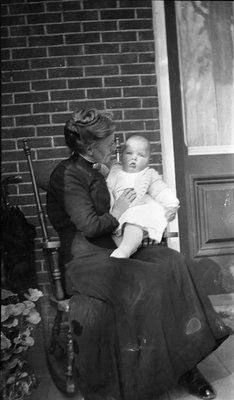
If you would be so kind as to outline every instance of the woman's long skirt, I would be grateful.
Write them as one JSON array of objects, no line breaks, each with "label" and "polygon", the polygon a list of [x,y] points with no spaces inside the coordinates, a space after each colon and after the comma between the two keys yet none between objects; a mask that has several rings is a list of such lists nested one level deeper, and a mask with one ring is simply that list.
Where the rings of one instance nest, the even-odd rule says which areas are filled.
[{"label": "woman's long skirt", "polygon": [[193,367],[220,345],[229,336],[229,328],[227,328],[214,310],[208,298],[202,291],[202,285],[195,281],[193,270],[197,264],[186,260],[180,253],[162,246],[154,246],[141,249],[129,259],[109,258],[110,251],[103,249],[97,252],[90,250],[89,254],[75,254],[67,266],[66,277],[68,292],[73,295],[70,303],[75,355],[75,365],[78,372],[78,381],[86,400],[151,400],[161,393],[174,387],[182,375]]}]

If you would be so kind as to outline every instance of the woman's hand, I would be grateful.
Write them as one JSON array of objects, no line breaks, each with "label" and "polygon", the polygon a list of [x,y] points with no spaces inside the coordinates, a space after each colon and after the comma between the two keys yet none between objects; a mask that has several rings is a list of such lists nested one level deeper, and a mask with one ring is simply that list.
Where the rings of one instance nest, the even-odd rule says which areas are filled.
[{"label": "woman's hand", "polygon": [[117,200],[114,205],[112,209],[111,214],[118,220],[123,213],[127,210],[132,202],[136,197],[136,193],[134,189],[130,188],[126,189],[125,189],[123,193],[121,195]]}]

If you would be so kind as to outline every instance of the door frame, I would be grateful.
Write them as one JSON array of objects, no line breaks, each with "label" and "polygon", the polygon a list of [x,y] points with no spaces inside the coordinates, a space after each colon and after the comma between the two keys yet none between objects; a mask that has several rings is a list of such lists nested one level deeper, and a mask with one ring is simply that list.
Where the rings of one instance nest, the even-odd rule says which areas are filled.
[{"label": "door frame", "polygon": [[[172,117],[169,72],[167,44],[166,23],[165,16],[164,1],[158,0],[156,1],[152,0],[152,7],[153,25],[155,40],[155,56],[159,106],[160,131],[161,137],[162,155],[163,175],[164,179],[170,187],[176,194],[177,190],[176,176],[175,169],[175,154],[172,125],[173,123]],[[176,250],[180,251],[180,237],[178,215],[175,220],[170,223],[168,227],[169,232],[174,231],[179,233],[178,238],[170,238],[168,241],[168,246]]]}]

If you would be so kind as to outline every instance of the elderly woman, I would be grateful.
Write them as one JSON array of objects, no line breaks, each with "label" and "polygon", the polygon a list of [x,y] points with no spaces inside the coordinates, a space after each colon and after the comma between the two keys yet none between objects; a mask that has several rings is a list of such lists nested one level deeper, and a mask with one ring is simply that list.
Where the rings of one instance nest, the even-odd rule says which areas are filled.
[{"label": "elderly woman", "polygon": [[78,383],[86,400],[151,400],[161,393],[173,387],[180,381],[187,385],[189,392],[203,399],[211,399],[215,397],[214,390],[195,366],[222,343],[229,335],[228,329],[219,318],[212,306],[195,281],[193,273],[194,263],[186,261],[183,255],[164,246],[141,247],[130,259],[109,257],[116,247],[111,237],[118,225],[118,219],[136,197],[134,190],[128,189],[119,197],[110,214],[110,197],[101,168],[101,164],[109,165],[114,143],[114,135],[115,127],[110,114],[92,109],[81,109],[74,113],[65,125],[65,140],[72,153],[71,157],[63,161],[56,167],[51,176],[47,200],[48,215],[61,240],[61,255],[65,269],[66,292],[71,296],[71,313],[76,366],[78,373]]}]

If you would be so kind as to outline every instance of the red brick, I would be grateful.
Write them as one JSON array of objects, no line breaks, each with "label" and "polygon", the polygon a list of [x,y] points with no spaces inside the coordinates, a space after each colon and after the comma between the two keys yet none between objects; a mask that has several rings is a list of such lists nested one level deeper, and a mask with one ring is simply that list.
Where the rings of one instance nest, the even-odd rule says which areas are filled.
[{"label": "red brick", "polygon": [[59,22],[62,22],[62,14],[56,13],[46,13],[42,14],[35,14],[27,15],[27,23],[30,24],[39,24],[39,23],[43,24]]},{"label": "red brick", "polygon": [[64,13],[64,20],[65,22],[70,21],[83,21],[88,20],[86,21],[93,20],[98,20],[98,14],[96,11],[92,10],[93,11],[78,11],[68,12]]},{"label": "red brick", "polygon": [[2,49],[1,52],[1,58],[2,60],[6,60],[10,58],[10,50],[6,49],[8,50],[4,49]]},{"label": "red brick", "polygon": [[[35,148],[35,149],[39,148],[48,147],[52,147],[52,142],[51,137],[47,137],[41,138],[35,137],[37,138],[30,138],[30,140],[28,142],[31,148]],[[17,143],[18,150],[23,148],[23,144],[22,140],[18,140]]]},{"label": "red brick", "polygon": [[150,87],[146,87],[140,86],[141,87],[128,88],[128,87],[123,89],[124,98],[125,97],[130,97],[137,96],[141,97],[148,96],[155,96],[157,95],[157,91],[155,86]]},{"label": "red brick", "polygon": [[12,38],[2,38],[1,44],[2,48],[7,48],[26,47],[26,38],[22,37],[18,38],[19,37],[16,37]]},{"label": "red brick", "polygon": [[29,114],[30,112],[30,105],[24,105],[20,104],[18,105],[14,105],[2,106],[2,110],[1,110],[4,115],[14,115]]},{"label": "red brick", "polygon": [[119,7],[122,8],[132,8],[130,7],[139,8],[143,7],[146,8],[150,8],[151,6],[150,1],[148,0],[143,2],[142,0],[134,0],[134,2],[130,0],[119,0]]},{"label": "red brick", "polygon": [[99,33],[95,33],[79,33],[75,34],[65,35],[65,43],[68,44],[87,43],[91,43],[100,42],[100,40]]},{"label": "red brick", "polygon": [[104,80],[105,87],[109,87],[118,86],[122,87],[127,86],[138,86],[139,84],[139,77],[135,76],[127,76],[129,77],[124,76],[120,76],[118,77],[105,77]]},{"label": "red brick", "polygon": [[119,67],[117,66],[97,66],[93,67],[86,67],[85,70],[85,76],[93,76],[110,75],[118,75],[119,73]]},{"label": "red brick", "polygon": [[159,119],[157,119],[153,121],[145,121],[145,124],[146,130],[159,130],[160,128]]},{"label": "red brick", "polygon": [[67,56],[75,54],[82,54],[82,45],[78,45],[70,46],[66,45],[68,46],[49,47],[49,56],[58,56],[65,55]]},{"label": "red brick", "polygon": [[32,68],[51,68],[60,67],[60,68],[65,66],[65,58],[63,57],[57,57],[51,58],[51,56],[48,60],[48,58],[43,58],[35,59],[31,60],[31,64]]},{"label": "red brick", "polygon": [[[61,24],[47,24],[46,26],[46,30],[48,34],[62,33],[75,32],[80,32],[81,29],[80,24],[79,25],[76,21],[75,23],[70,22],[64,23],[64,22]],[[67,3],[63,3],[64,6]],[[78,2],[75,3],[78,4]]]},{"label": "red brick", "polygon": [[63,135],[64,130],[64,126],[65,121],[63,121],[64,123],[61,125],[54,126],[48,125],[50,126],[37,127],[36,130],[36,136],[50,136],[59,135]]},{"label": "red brick", "polygon": [[4,163],[3,165],[2,163],[2,168],[1,172],[2,174],[2,178],[6,175],[8,176],[10,174],[16,174],[18,172],[17,169],[17,164],[15,163]]},{"label": "red brick", "polygon": [[151,98],[146,98],[142,99],[142,107],[145,108],[149,108],[151,107],[156,108],[154,107],[158,108],[159,107],[158,100],[156,97],[149,97]]},{"label": "red brick", "polygon": [[70,78],[74,77],[76,78],[80,76],[81,78],[83,75],[83,68],[75,67],[77,68],[70,68],[64,67],[66,68],[61,68],[53,69],[49,70],[49,78],[53,79],[54,78]]},{"label": "red brick", "polygon": [[141,76],[140,79],[141,83],[143,86],[148,85],[156,85],[156,76],[154,75],[149,75],[147,76]]},{"label": "red brick", "polygon": [[49,116],[47,115],[30,115],[28,116],[20,117],[16,117],[16,124],[19,126],[36,125],[41,125],[48,124],[49,122]]},{"label": "red brick", "polygon": [[105,108],[105,104],[104,99],[96,100],[92,100],[88,99],[90,100],[83,100],[74,102],[70,102],[70,106],[68,107],[72,110],[70,111],[74,111],[82,107],[82,108],[85,107],[96,108],[100,110],[106,109]]},{"label": "red brick", "polygon": [[79,66],[96,65],[100,65],[101,63],[101,56],[99,55],[92,55],[90,56],[80,56],[76,57],[76,56],[71,57],[67,57],[67,65],[68,67],[75,66]]},{"label": "red brick", "polygon": [[52,101],[63,100],[70,100],[81,99],[85,98],[85,91],[83,90],[62,90],[60,91],[55,91],[51,92],[51,99]]},{"label": "red brick", "polygon": [[64,146],[65,144],[65,140],[64,136],[60,137],[59,136],[57,137],[52,138],[54,139],[54,146],[57,147]]},{"label": "red brick", "polygon": [[146,64],[125,65],[121,65],[121,74],[133,75],[134,74],[152,74],[155,72],[155,68],[154,64],[148,64],[144,63]]},{"label": "red brick", "polygon": [[37,279],[39,284],[46,283],[48,283],[49,279],[48,273],[44,272],[40,272],[42,273],[37,273]]},{"label": "red brick", "polygon": [[14,98],[15,98],[15,103],[34,103],[43,101],[47,101],[49,100],[48,93],[44,91],[44,92],[37,93],[33,92],[26,93],[16,94]]},{"label": "red brick", "polygon": [[44,26],[42,25],[25,25],[23,26],[16,26],[10,27],[11,36],[28,36],[35,35],[44,34]]},{"label": "red brick", "polygon": [[7,150],[16,150],[16,142],[12,140],[2,140],[1,144],[2,146],[2,151]]},{"label": "red brick", "polygon": [[48,54],[46,54],[46,49],[44,48],[35,48],[30,47],[32,48],[17,49],[13,49],[12,52],[12,58],[15,59],[29,59],[33,58],[44,57]]},{"label": "red brick", "polygon": [[112,32],[103,33],[101,34],[102,38],[102,42],[125,42],[136,41],[136,32],[134,31],[130,31],[126,32],[116,32],[112,33]]},{"label": "red brick", "polygon": [[13,95],[11,94],[5,94],[7,95],[2,94],[1,99],[2,100],[2,104],[12,104],[13,102]]},{"label": "red brick", "polygon": [[74,1],[69,1],[63,2],[59,1],[47,2],[47,11],[52,12],[50,11],[54,11],[56,12],[64,10],[65,11],[73,10],[77,10],[81,8],[81,2],[77,2],[77,0],[72,0]]},{"label": "red brick", "polygon": [[56,158],[60,159],[65,158],[68,156],[69,156],[69,150],[65,147],[63,148],[56,148],[48,149],[44,150],[40,149],[37,151],[39,161],[41,159],[56,159]]},{"label": "red brick", "polygon": [[151,30],[149,31],[143,31],[139,32],[139,40],[142,41],[149,41],[149,40],[153,41],[154,39],[153,31]]},{"label": "red brick", "polygon": [[48,102],[46,103],[34,104],[33,107],[33,113],[47,113],[62,112],[67,110],[67,105],[64,101],[63,103],[59,102],[51,103],[53,102]]},{"label": "red brick", "polygon": [[111,100],[107,100],[106,105],[107,103],[107,108],[115,109],[116,108],[124,109],[129,108],[139,108],[140,106],[140,102],[141,102],[140,98],[137,98],[133,99],[123,99]]},{"label": "red brick", "polygon": [[62,79],[57,79],[59,80],[46,80],[34,82],[32,82],[32,89],[36,91],[40,91],[45,90],[45,87],[47,90],[56,89],[62,89],[66,88],[66,80]]},{"label": "red brick", "polygon": [[9,138],[7,139],[12,138],[12,139],[22,137],[27,137],[34,136],[35,130],[34,128],[18,128],[20,127],[16,128],[2,129],[2,139]]},{"label": "red brick", "polygon": [[[10,26],[15,24],[16,22],[16,17],[14,16],[2,16],[1,21],[2,26]],[[20,16],[17,17],[17,25],[24,25],[25,23],[25,16],[21,15],[23,16],[18,17]]]},{"label": "red brick", "polygon": [[5,127],[13,127],[14,125],[14,119],[13,117],[9,118],[11,117],[3,117],[2,115],[1,122],[2,128]]},{"label": "red brick", "polygon": [[115,21],[100,21],[94,22],[96,21],[88,22],[84,22],[86,21],[82,22],[83,30],[84,32],[99,31],[99,32],[104,31],[116,31],[117,29],[117,22]]},{"label": "red brick", "polygon": [[136,53],[134,52],[141,53],[154,51],[154,43],[152,42],[137,42],[135,43],[121,43],[120,46],[120,52],[123,53],[131,52]]},{"label": "red brick", "polygon": [[10,72],[3,72],[2,75],[2,83],[6,82],[5,83],[13,81],[12,80],[12,73]]},{"label": "red brick", "polygon": [[134,10],[128,9],[124,10],[113,10],[115,11],[109,10],[105,11],[101,11],[101,20],[109,19],[113,20],[130,19],[134,19]]},{"label": "red brick", "polygon": [[7,15],[8,13],[8,7],[5,5],[1,4],[1,15],[4,16],[2,15]]},{"label": "red brick", "polygon": [[137,63],[137,54],[115,54],[111,55],[110,54],[106,55],[103,55],[103,63],[106,64],[120,64],[133,63]]},{"label": "red brick", "polygon": [[21,60],[13,61],[9,60],[6,62],[1,62],[2,70],[3,71],[11,71],[18,70],[29,69],[29,61],[27,60]]},{"label": "red brick", "polygon": [[150,8],[146,9],[139,9],[135,10],[137,11],[137,18],[152,19],[152,9]]},{"label": "red brick", "polygon": [[87,98],[93,99],[102,98],[108,98],[121,97],[121,89],[103,89],[99,88],[101,89],[91,89],[87,90]]},{"label": "red brick", "polygon": [[152,109],[140,109],[136,110],[126,110],[124,111],[124,115],[125,119],[140,119],[144,120],[149,119],[154,119],[158,118],[158,110]]},{"label": "red brick", "polygon": [[10,5],[9,10],[10,8],[10,14],[23,14],[36,13],[34,14],[40,13],[44,11],[44,8],[43,3],[38,2],[31,4],[23,4],[21,1],[21,4],[16,4]]},{"label": "red brick", "polygon": [[14,81],[30,81],[42,79],[46,79],[46,70],[33,70],[27,71],[29,70],[26,70],[22,71],[12,72],[12,77]]},{"label": "red brick", "polygon": [[120,121],[122,122],[118,122],[117,127],[117,131],[125,131],[123,132],[130,131],[140,130],[143,131],[144,129],[144,125],[143,121]]},{"label": "red brick", "polygon": [[139,19],[137,20],[135,20],[119,21],[119,26],[120,30],[139,30],[152,28],[152,22],[144,19],[141,20]]},{"label": "red brick", "polygon": [[83,3],[84,9],[89,9],[112,8],[110,9],[118,7],[117,6],[117,2],[114,0],[102,0],[101,2],[98,0],[87,0]]},{"label": "red brick", "polygon": [[148,62],[154,63],[155,61],[155,56],[154,52],[149,52],[151,53],[145,53],[139,54],[139,63],[143,63]]},{"label": "red brick", "polygon": [[83,88],[98,87],[102,87],[102,82],[101,78],[82,78],[78,79],[68,80],[68,87],[72,89],[73,88]]},{"label": "red brick", "polygon": [[30,86],[28,82],[27,83],[23,82],[21,83],[9,83],[7,84],[3,83],[2,86],[2,92],[5,93],[23,92],[28,92],[30,90]]},{"label": "red brick", "polygon": [[84,45],[84,50],[85,54],[97,54],[114,53],[119,53],[119,45],[117,44],[103,44],[99,43],[101,44]]},{"label": "red brick", "polygon": [[[1,37],[8,37],[9,36],[9,32],[8,27],[1,27]],[[3,13],[2,14],[3,16]]]},{"label": "red brick", "polygon": [[64,40],[63,35],[43,35],[45,36],[39,35],[41,36],[33,36],[29,37],[28,42],[29,47],[43,46],[60,45],[64,44]]}]

